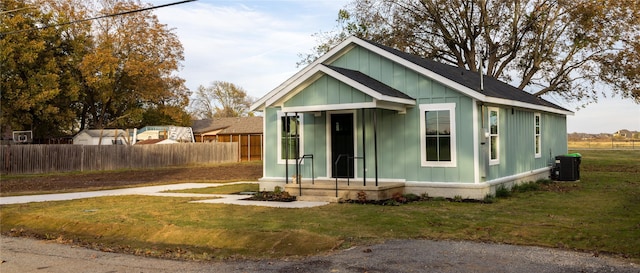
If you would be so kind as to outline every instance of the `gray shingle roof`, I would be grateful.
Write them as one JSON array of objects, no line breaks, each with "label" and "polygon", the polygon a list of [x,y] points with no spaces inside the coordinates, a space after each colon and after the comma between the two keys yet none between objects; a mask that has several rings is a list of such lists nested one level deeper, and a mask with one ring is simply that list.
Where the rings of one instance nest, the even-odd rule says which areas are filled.
[{"label": "gray shingle roof", "polygon": [[399,57],[431,71],[475,91],[490,97],[505,99],[523,102],[531,104],[549,107],[565,111],[569,110],[522,90],[508,84],[490,76],[484,76],[484,90],[480,91],[480,74],[477,72],[472,72],[466,69],[441,63],[414,55],[386,46],[374,42],[366,41],[382,49]]},{"label": "gray shingle roof", "polygon": [[402,92],[389,86],[358,71],[342,68],[333,66],[325,65],[329,68],[339,73],[344,76],[349,78],[359,83],[364,85],[381,94],[392,97],[407,99],[414,99]]}]

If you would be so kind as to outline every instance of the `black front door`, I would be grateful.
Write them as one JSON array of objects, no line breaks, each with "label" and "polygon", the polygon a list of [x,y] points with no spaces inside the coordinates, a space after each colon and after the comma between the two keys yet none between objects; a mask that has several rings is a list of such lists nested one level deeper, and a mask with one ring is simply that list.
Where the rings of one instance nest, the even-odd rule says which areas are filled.
[{"label": "black front door", "polygon": [[[354,178],[354,142],[353,119],[353,114],[331,114],[331,144],[333,177],[342,178]],[[336,164],[336,161],[340,156],[340,160]]]}]

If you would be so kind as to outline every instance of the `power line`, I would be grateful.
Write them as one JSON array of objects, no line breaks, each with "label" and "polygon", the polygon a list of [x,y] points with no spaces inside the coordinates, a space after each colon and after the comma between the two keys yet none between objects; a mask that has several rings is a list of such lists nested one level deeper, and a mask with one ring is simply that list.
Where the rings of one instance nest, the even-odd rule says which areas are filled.
[{"label": "power line", "polygon": [[24,8],[19,8],[11,10],[4,11],[0,11],[0,14],[10,13],[22,10],[28,9],[32,9],[34,7],[22,7]]},{"label": "power line", "polygon": [[84,22],[92,20],[118,16],[123,15],[145,11],[166,7],[191,2],[198,1],[196,0],[186,0],[182,1],[155,6],[139,9],[110,14],[89,18],[83,19],[62,23],[57,24],[49,25],[27,29],[11,31],[2,33],[0,33],[1,36],[29,31],[43,29],[51,27],[55,27],[67,25]]}]

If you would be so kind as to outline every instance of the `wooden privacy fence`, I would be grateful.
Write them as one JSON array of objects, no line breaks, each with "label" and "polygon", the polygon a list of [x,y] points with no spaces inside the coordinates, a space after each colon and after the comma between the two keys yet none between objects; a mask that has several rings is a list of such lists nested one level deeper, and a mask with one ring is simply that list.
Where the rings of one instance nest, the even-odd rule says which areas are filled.
[{"label": "wooden privacy fence", "polygon": [[239,161],[238,143],[180,143],[178,144],[152,145],[136,145],[132,146],[124,145],[3,145],[0,157],[1,174],[32,174],[58,172],[129,169],[153,168],[201,163],[216,163],[235,162]]},{"label": "wooden privacy fence", "polygon": [[227,135],[217,135],[212,139],[217,142],[235,142],[240,144],[238,148],[240,155],[240,161],[247,161],[262,160],[263,146],[262,147],[263,139],[263,134],[255,134],[235,135],[229,134]]}]

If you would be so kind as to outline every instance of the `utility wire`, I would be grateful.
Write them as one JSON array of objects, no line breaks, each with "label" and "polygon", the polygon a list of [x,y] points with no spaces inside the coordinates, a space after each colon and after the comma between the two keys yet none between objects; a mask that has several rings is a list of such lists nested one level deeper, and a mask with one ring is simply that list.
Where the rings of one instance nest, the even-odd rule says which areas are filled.
[{"label": "utility wire", "polygon": [[22,10],[34,8],[32,7],[22,7],[24,8],[19,8],[11,10],[4,11],[0,11],[0,14],[3,14],[10,13]]},{"label": "utility wire", "polygon": [[82,19],[77,20],[63,23],[56,24],[27,29],[11,31],[2,33],[0,35],[1,36],[29,31],[35,30],[39,30],[51,27],[55,27],[73,24],[78,23],[99,19],[124,15],[150,10],[171,6],[191,2],[198,1],[196,0],[186,0],[182,1],[155,6],[139,9],[110,14],[90,18]]}]

